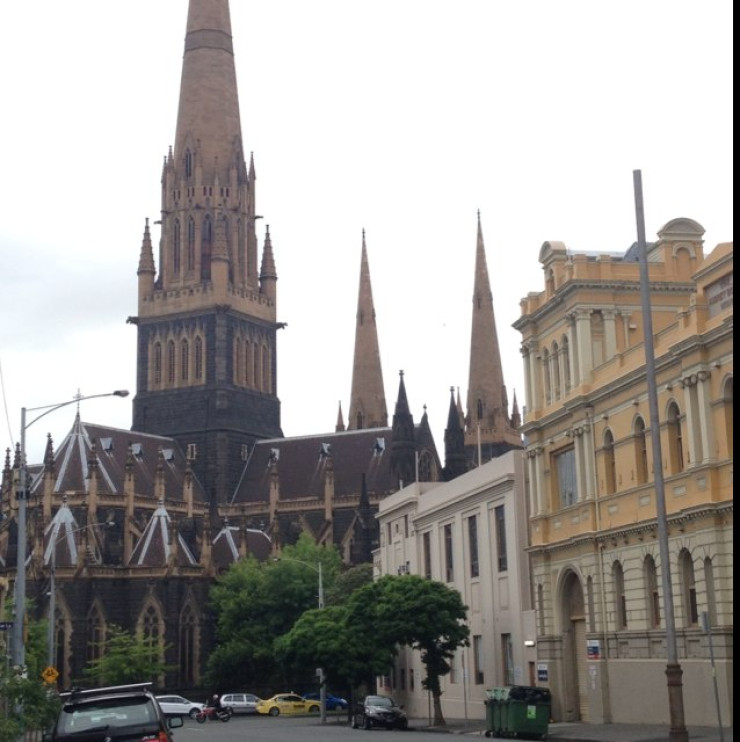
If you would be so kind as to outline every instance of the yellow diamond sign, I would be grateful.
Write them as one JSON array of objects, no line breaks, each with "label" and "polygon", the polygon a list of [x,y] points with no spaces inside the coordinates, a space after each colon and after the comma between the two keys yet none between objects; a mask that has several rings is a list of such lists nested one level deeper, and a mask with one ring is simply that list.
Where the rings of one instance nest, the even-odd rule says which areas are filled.
[{"label": "yellow diamond sign", "polygon": [[51,684],[55,683],[59,675],[59,673],[56,668],[52,666],[47,666],[42,673],[42,677],[46,683]]}]

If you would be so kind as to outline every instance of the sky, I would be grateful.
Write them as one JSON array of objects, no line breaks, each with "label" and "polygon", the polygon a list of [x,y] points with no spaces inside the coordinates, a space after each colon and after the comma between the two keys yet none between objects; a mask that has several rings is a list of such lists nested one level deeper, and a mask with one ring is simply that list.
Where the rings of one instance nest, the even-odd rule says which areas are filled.
[{"label": "sky", "polygon": [[[260,238],[270,226],[278,277],[278,320],[288,325],[278,336],[278,388],[285,436],[333,432],[340,401],[346,419],[349,406],[362,233],[366,234],[387,402],[392,414],[402,369],[411,411],[418,422],[425,406],[441,457],[451,386],[467,394],[477,212],[481,217],[506,387],[524,403],[521,337],[514,327],[522,297],[545,288],[538,254],[543,241],[560,239],[572,251],[624,252],[636,239],[633,170],[642,172],[647,240],[672,218],[691,217],[705,227],[705,253],[733,238],[733,45],[732,0],[603,0],[230,0],[244,145],[255,157]],[[0,4],[0,85],[2,89],[0,211],[0,374],[3,417],[0,433],[2,452],[20,439],[21,407],[26,407],[28,462],[40,462],[48,433],[58,445],[74,423],[74,394],[95,395],[128,388],[128,399],[100,398],[80,403],[84,421],[130,429],[135,389],[136,331],[125,319],[137,313],[137,266],[145,219],[159,219],[161,163],[174,139],[188,0],[26,0]],[[38,419],[32,408],[73,402]]]}]

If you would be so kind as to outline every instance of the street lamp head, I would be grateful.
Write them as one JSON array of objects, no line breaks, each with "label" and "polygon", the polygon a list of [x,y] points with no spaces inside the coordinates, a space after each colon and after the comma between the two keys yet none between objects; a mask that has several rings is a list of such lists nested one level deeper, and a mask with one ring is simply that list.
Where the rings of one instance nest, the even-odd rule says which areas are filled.
[{"label": "street lamp head", "polygon": [[125,389],[121,390],[115,390],[112,394],[114,395],[112,396],[122,397],[126,397],[129,395],[129,391]]}]

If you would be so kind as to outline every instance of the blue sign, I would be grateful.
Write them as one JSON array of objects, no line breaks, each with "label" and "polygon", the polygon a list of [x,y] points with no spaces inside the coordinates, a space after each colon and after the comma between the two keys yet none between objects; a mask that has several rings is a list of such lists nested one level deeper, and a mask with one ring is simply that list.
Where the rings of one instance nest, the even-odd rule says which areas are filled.
[{"label": "blue sign", "polygon": [[7,621],[5,622],[0,622],[0,631],[5,631],[13,628],[14,623],[11,621]]}]

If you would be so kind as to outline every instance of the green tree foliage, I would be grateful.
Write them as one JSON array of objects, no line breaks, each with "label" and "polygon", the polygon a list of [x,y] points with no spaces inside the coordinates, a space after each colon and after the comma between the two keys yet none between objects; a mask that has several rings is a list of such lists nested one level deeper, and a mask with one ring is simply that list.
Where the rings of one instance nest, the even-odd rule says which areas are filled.
[{"label": "green tree foliage", "polygon": [[136,636],[115,625],[110,625],[105,639],[99,644],[100,656],[88,663],[84,671],[85,678],[97,685],[103,686],[147,682],[154,682],[170,668],[161,661],[161,648],[152,646],[149,639]]},{"label": "green tree foliage", "polygon": [[326,605],[337,605],[346,603],[353,592],[364,585],[372,583],[373,579],[373,566],[370,562],[354,566],[339,574],[333,584],[326,590]]},{"label": "green tree foliage", "polygon": [[40,675],[46,665],[46,622],[29,621],[26,648],[26,674],[21,673],[11,666],[7,657],[0,651],[0,742],[15,742],[24,731],[41,730],[51,728],[61,706],[55,689],[44,682]]},{"label": "green tree foliage", "polygon": [[450,671],[450,661],[459,646],[468,646],[469,630],[466,624],[467,610],[458,592],[439,582],[412,575],[394,576],[386,575],[372,584],[357,591],[350,602],[349,619],[355,629],[373,633],[375,640],[384,645],[391,643],[409,646],[419,651],[427,673],[422,686],[432,693],[435,725],[445,725],[441,707],[441,691],[440,678]]},{"label": "green tree foliage", "polygon": [[386,673],[399,646],[406,645],[419,651],[426,670],[423,686],[432,693],[434,705],[434,723],[441,726],[445,724],[441,708],[441,691],[440,678],[450,671],[450,661],[459,646],[467,646],[469,633],[465,622],[467,611],[458,592],[441,583],[412,575],[402,576],[385,576],[352,592],[345,604],[304,613],[291,630],[276,642],[276,650],[281,660],[297,668],[323,667],[330,684],[354,688],[371,683],[373,677]]},{"label": "green tree foliage", "polygon": [[210,592],[210,602],[216,618],[217,646],[209,658],[208,673],[211,686],[223,690],[227,687],[249,687],[264,692],[292,687],[294,675],[286,675],[284,667],[276,661],[274,643],[278,637],[288,632],[299,617],[306,611],[318,607],[318,566],[321,562],[322,580],[325,593],[332,587],[341,567],[341,557],[335,549],[317,546],[311,537],[304,533],[295,545],[285,547],[279,559],[261,563],[251,557],[236,563],[219,579]]}]

